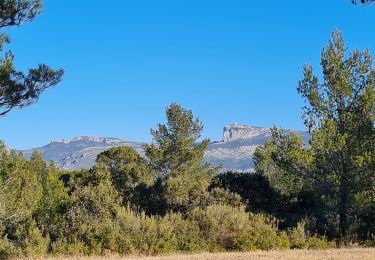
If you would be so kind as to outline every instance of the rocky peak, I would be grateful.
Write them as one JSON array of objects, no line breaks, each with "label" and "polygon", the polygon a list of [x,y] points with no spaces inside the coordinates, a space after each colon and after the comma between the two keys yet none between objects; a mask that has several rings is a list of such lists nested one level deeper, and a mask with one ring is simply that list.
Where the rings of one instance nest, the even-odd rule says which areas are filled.
[{"label": "rocky peak", "polygon": [[117,143],[124,142],[124,140],[117,138],[106,138],[91,136],[78,136],[71,140],[74,141],[81,141],[90,142],[107,143]]},{"label": "rocky peak", "polygon": [[69,144],[73,142],[75,143],[78,142],[92,142],[101,143],[112,144],[124,142],[122,139],[116,138],[106,138],[91,136],[79,136],[70,140],[68,139],[56,140],[58,139],[52,139],[51,143],[58,143]]},{"label": "rocky peak", "polygon": [[224,142],[228,142],[245,139],[250,139],[260,135],[264,135],[269,133],[270,130],[267,128],[250,126],[237,124],[238,123],[233,123],[235,124],[230,124],[224,127],[223,134],[223,140]]}]

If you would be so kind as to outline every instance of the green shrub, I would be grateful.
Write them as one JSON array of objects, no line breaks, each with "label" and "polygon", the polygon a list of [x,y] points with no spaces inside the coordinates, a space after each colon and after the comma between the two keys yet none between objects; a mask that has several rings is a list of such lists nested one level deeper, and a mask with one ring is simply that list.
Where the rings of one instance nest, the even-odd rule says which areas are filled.
[{"label": "green shrub", "polygon": [[286,239],[281,237],[277,233],[275,225],[264,215],[247,213],[243,207],[232,207],[225,205],[213,205],[203,209],[195,209],[192,213],[190,218],[198,223],[204,237],[209,244],[216,244],[226,250],[234,250],[247,251],[260,249],[265,250],[284,248],[286,243],[282,241]]},{"label": "green shrub", "polygon": [[306,249],[308,248],[307,237],[305,230],[305,224],[301,222],[302,223],[298,223],[296,227],[288,230],[288,236],[290,241],[290,245],[292,249]]},{"label": "green shrub", "polygon": [[233,243],[234,235],[239,232],[245,229],[248,223],[249,215],[241,208],[234,208],[229,206],[223,205],[213,205],[204,209],[196,208],[192,213],[190,219],[197,222],[202,233],[206,240],[210,243],[216,243],[228,250],[229,249],[233,248]]},{"label": "green shrub", "polygon": [[51,244],[51,249],[50,253],[54,255],[83,255],[88,251],[87,247],[83,242],[79,241],[69,241],[71,242],[65,241],[61,241],[66,239],[61,239]]},{"label": "green shrub", "polygon": [[332,248],[336,245],[332,242],[328,242],[327,238],[316,235],[309,235],[305,227],[305,222],[300,222],[296,227],[288,230],[288,235],[290,242],[291,248],[296,249],[327,249]]},{"label": "green shrub", "polygon": [[117,221],[117,228],[122,235],[129,237],[124,241],[125,245],[123,252],[115,251],[119,253],[128,253],[133,252],[145,254],[162,254],[176,252],[191,252],[202,251],[207,249],[204,239],[201,235],[199,227],[196,222],[189,220],[183,219],[182,215],[178,213],[170,213],[163,217],[151,216],[147,216],[143,213],[137,213],[128,208],[123,208],[119,210]]},{"label": "green shrub", "polygon": [[207,204],[210,205],[220,204],[221,205],[231,205],[229,206],[239,207],[244,205],[241,201],[241,196],[236,193],[232,192],[228,189],[221,188],[219,187],[215,187],[210,190],[209,194],[209,198]]},{"label": "green shrub", "polygon": [[7,237],[2,237],[4,238],[0,239],[0,259],[6,259],[10,257],[11,256],[16,254],[16,249],[11,241],[8,240]]},{"label": "green shrub", "polygon": [[330,242],[329,243],[325,237],[320,237],[315,235],[310,237],[309,237],[307,241],[308,245],[308,249],[329,249],[334,247],[335,245],[334,243]]},{"label": "green shrub", "polygon": [[291,245],[288,236],[286,232],[282,231],[283,232],[279,232],[279,234],[277,238],[277,245],[278,249],[282,250],[286,250],[291,248]]},{"label": "green shrub", "polygon": [[15,255],[38,256],[42,256],[46,254],[48,249],[49,239],[42,236],[42,234],[36,225],[35,221],[31,219],[24,219],[26,220],[12,222],[7,226],[5,230],[8,235],[4,242],[3,246],[9,249],[12,244],[14,246],[14,250],[10,251]]},{"label": "green shrub", "polygon": [[205,242],[203,238],[200,233],[199,225],[195,221],[187,220],[183,219],[181,214],[175,213],[167,214],[167,215],[159,220],[159,234],[160,240],[164,241],[168,241],[169,247],[169,251],[166,252],[172,252],[171,249],[174,251],[189,252],[193,252],[202,251],[206,249]]}]

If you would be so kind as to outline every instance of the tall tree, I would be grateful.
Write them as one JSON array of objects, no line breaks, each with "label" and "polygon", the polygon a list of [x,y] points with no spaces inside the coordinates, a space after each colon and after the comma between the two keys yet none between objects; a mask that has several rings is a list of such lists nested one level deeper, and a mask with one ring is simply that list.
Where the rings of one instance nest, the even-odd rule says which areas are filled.
[{"label": "tall tree", "polygon": [[[304,66],[304,78],[299,82],[298,91],[305,101],[306,105],[303,109],[304,121],[309,130],[311,137],[311,144],[309,148],[295,144],[302,143],[294,138],[289,139],[278,135],[273,135],[273,140],[258,150],[256,165],[273,178],[291,181],[292,187],[299,183],[300,190],[307,189],[313,190],[319,198],[322,213],[319,217],[323,224],[328,225],[332,234],[337,237],[348,237],[354,228],[359,217],[356,208],[357,197],[373,197],[361,195],[374,191],[375,177],[375,70],[373,59],[368,50],[362,51],[356,50],[348,54],[341,33],[336,30],[326,48],[322,50],[321,61],[323,72],[323,77],[321,81],[314,75],[312,67],[308,65]],[[273,167],[263,167],[269,165]]]},{"label": "tall tree", "polygon": [[[0,116],[5,115],[13,109],[17,107],[21,108],[32,104],[37,101],[41,93],[47,89],[59,83],[63,75],[63,70],[54,70],[46,65],[41,64],[36,68],[30,68],[27,73],[17,71],[13,64],[14,60],[14,54],[9,50],[5,50],[5,45],[10,43],[10,38],[5,32],[0,32],[0,52],[3,52],[3,57],[0,57]],[[4,29],[10,27],[19,26],[24,23],[32,21],[42,10],[42,2],[39,0],[0,0],[0,29]]]},{"label": "tall tree", "polygon": [[372,188],[371,180],[375,177],[375,75],[374,61],[368,50],[362,51],[356,50],[346,56],[346,48],[340,32],[335,31],[327,47],[323,50],[321,61],[324,78],[321,84],[314,74],[311,66],[304,66],[304,78],[299,84],[298,90],[308,105],[304,107],[305,123],[309,128],[312,135],[312,148],[315,158],[315,173],[318,178],[333,184],[331,189],[337,200],[335,204],[339,219],[339,231],[342,237],[348,234],[350,223],[354,221],[353,210],[354,196],[361,191]]},{"label": "tall tree", "polygon": [[211,168],[210,164],[203,162],[204,153],[209,143],[209,138],[199,141],[203,128],[201,121],[193,116],[192,111],[184,109],[179,105],[173,102],[166,110],[167,124],[159,124],[157,129],[152,129],[153,141],[152,145],[144,145],[145,153],[153,169],[159,173],[159,179],[162,184],[165,199],[169,209],[177,211],[185,211],[200,204],[206,193],[212,177],[217,171]]}]

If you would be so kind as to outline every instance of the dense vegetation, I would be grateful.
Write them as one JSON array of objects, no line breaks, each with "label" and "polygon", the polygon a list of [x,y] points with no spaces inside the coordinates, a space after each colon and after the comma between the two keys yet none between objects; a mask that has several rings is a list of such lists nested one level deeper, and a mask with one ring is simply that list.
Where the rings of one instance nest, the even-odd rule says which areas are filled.
[{"label": "dense vegetation", "polygon": [[[154,254],[182,251],[224,251],[228,250],[245,251],[259,249],[314,248],[326,248],[332,246],[323,235],[306,233],[304,222],[295,223],[288,228],[280,229],[278,220],[267,211],[271,206],[262,202],[272,189],[265,178],[254,174],[241,174],[239,178],[250,178],[250,182],[234,181],[229,185],[224,185],[218,178],[231,178],[228,174],[218,175],[218,169],[214,169],[202,161],[204,152],[209,140],[198,141],[202,128],[201,122],[193,117],[192,112],[172,103],[166,110],[168,124],[160,124],[157,129],[151,131],[154,138],[153,144],[144,146],[145,159],[130,147],[116,147],[102,153],[98,156],[96,165],[92,169],[70,172],[57,170],[54,164],[47,165],[36,152],[30,160],[24,159],[22,155],[8,150],[2,146],[0,158],[0,252],[2,256],[17,255],[135,253]],[[246,199],[250,192],[258,196],[259,202],[249,206]],[[242,185],[247,194],[239,190],[235,193],[230,190]]]},{"label": "dense vegetation", "polygon": [[[130,147],[115,147],[98,155],[96,164],[90,169],[70,172],[58,170],[52,161],[48,166],[39,153],[35,152],[30,160],[0,144],[0,257],[27,255],[89,254],[157,254],[175,252],[220,251],[241,251],[298,248],[327,248],[352,244],[375,246],[375,73],[373,59],[367,50],[363,52],[357,50],[348,54],[340,33],[334,32],[328,45],[322,52],[323,80],[315,76],[311,66],[304,66],[304,78],[299,82],[298,91],[306,102],[302,112],[311,137],[310,143],[306,145],[298,135],[273,127],[271,140],[257,149],[254,159],[256,173],[223,173],[202,160],[209,141],[200,137],[204,126],[191,112],[174,103],[166,109],[166,124],[160,124],[151,131],[153,143],[144,146],[144,157]],[[55,71],[43,65],[24,74],[13,67],[13,55],[8,51],[0,61],[0,115],[8,113],[13,108],[26,106],[37,100],[42,91],[57,84],[61,79],[62,71]],[[3,0],[0,4],[0,28],[19,25],[33,19],[41,10],[41,1]],[[4,34],[0,34],[0,52],[10,38]]]},{"label": "dense vegetation", "polygon": [[311,136],[311,142],[305,145],[297,134],[287,134],[281,129],[273,128],[272,139],[257,149],[254,160],[257,173],[221,173],[202,160],[209,139],[200,140],[203,125],[191,112],[174,103],[166,109],[166,124],[159,124],[156,129],[152,129],[153,143],[144,146],[144,157],[129,147],[115,147],[98,155],[96,164],[91,169],[71,172],[57,170],[54,164],[47,165],[36,151],[30,161],[2,146],[0,152],[0,252],[2,256],[16,255],[138,253],[143,254],[156,254],[174,252],[219,251],[239,251],[299,248],[327,248],[355,243],[370,246],[375,243],[375,126],[375,100],[373,59],[368,52],[355,51],[347,56],[340,32],[334,32],[327,48],[322,51],[322,62],[324,78],[322,83],[313,75],[311,66],[304,67],[304,78],[300,81],[298,90],[307,101],[304,109],[305,121]]}]

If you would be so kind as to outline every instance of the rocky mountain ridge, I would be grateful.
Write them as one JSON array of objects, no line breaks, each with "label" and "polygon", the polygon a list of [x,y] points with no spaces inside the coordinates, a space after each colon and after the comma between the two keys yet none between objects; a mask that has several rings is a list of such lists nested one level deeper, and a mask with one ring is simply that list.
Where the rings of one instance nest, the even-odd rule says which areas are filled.
[{"label": "rocky mountain ridge", "polygon": [[[252,157],[255,151],[256,147],[262,144],[271,138],[271,132],[269,128],[241,125],[235,123],[225,126],[223,130],[223,139],[209,144],[204,157],[205,161],[209,162],[214,166],[222,165],[222,171],[253,171]],[[54,140],[49,144],[45,146],[33,149],[22,151],[26,157],[30,157],[34,150],[40,151],[44,160],[48,162],[54,160],[58,168],[68,170],[78,170],[84,168],[89,168],[94,164],[98,154],[112,147],[121,146],[130,146],[143,155],[142,144],[144,143],[124,140],[117,138],[107,138],[88,136],[81,136],[68,140]],[[308,132],[298,131],[294,131],[301,135],[306,143],[309,138]]]}]

